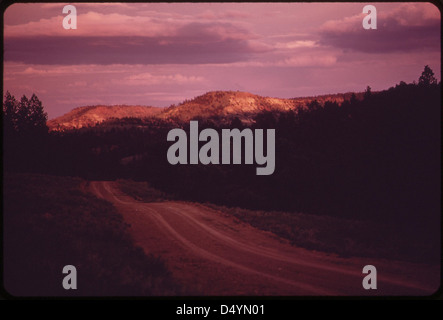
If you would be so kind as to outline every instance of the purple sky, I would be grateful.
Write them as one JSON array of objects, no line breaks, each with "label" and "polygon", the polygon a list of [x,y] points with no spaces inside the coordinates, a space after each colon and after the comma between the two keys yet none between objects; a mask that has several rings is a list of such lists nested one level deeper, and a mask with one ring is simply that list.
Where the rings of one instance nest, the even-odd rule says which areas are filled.
[{"label": "purple sky", "polygon": [[418,79],[425,65],[429,65],[440,81],[440,12],[431,3],[374,3],[377,9],[377,30],[365,30],[362,26],[364,3],[223,3],[151,4],[135,3],[74,3],[77,10],[77,30],[65,30],[62,25],[64,3],[30,4],[13,4],[5,11],[4,46],[4,88],[16,96],[36,94],[42,101],[50,119],[59,116],[78,106],[102,104],[128,104],[166,106],[215,90],[241,90],[265,96],[284,98],[364,90],[368,84],[375,90],[385,89],[402,81],[411,82]]}]

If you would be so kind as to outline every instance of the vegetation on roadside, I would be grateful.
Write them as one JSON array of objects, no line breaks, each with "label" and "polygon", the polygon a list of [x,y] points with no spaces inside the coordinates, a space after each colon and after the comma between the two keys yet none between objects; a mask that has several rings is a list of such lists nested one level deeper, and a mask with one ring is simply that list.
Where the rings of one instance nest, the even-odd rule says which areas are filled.
[{"label": "vegetation on roadside", "polygon": [[408,234],[402,234],[390,226],[385,225],[369,220],[359,220],[333,217],[329,216],[289,212],[253,210],[234,208],[205,203],[208,207],[228,214],[261,230],[269,231],[282,238],[289,240],[291,244],[305,249],[337,254],[343,257],[361,257],[382,258],[413,262],[421,262],[435,259],[435,243],[431,242],[424,238],[418,238],[413,247],[409,246],[407,240]]},{"label": "vegetation on roadside", "polygon": [[119,179],[116,181],[121,191],[132,197],[136,200],[146,202],[156,202],[168,200],[172,200],[171,196],[167,195],[166,193],[154,188],[147,182],[137,182],[132,180],[126,179]]},{"label": "vegetation on roadside", "polygon": [[[178,295],[181,290],[161,260],[151,255],[146,255],[141,248],[134,245],[123,219],[111,204],[84,191],[86,182],[80,178],[60,177],[36,174],[8,174],[4,175],[4,277],[5,288],[11,295],[20,296],[149,296]],[[65,276],[61,271],[65,265],[74,265],[77,270],[77,290],[63,290],[62,281]]]}]

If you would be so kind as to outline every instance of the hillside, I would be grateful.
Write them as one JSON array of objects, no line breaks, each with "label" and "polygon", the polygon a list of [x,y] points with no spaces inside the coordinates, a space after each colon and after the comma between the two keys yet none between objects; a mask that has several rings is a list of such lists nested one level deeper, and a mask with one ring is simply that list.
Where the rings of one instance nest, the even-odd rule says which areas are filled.
[{"label": "hillside", "polygon": [[[168,120],[172,119],[181,122],[186,122],[193,119],[200,118],[228,118],[236,117],[245,122],[250,122],[257,113],[264,111],[281,111],[296,110],[304,107],[310,102],[316,100],[322,105],[327,101],[333,101],[339,103],[350,99],[352,93],[326,95],[285,99],[280,98],[264,97],[246,92],[232,91],[212,91],[197,97],[191,100],[186,100],[178,105],[173,105],[167,108],[161,108],[141,106],[128,106],[124,105],[110,106],[89,106],[76,108],[62,116],[48,121],[47,124],[50,130],[61,130],[78,129],[83,127],[94,126],[98,123],[115,119],[130,118],[140,119],[148,117],[154,117],[164,120]],[[363,95],[362,93],[356,93],[357,98],[361,99]]]},{"label": "hillside", "polygon": [[100,105],[98,106],[89,106],[76,108],[64,115],[48,121],[47,124],[50,130],[57,130],[76,129],[84,127],[93,126],[101,122],[112,119],[120,119],[128,117],[142,118],[154,116],[161,112],[162,108],[142,106],[130,106],[124,105],[106,106]]},{"label": "hillside", "polygon": [[288,110],[295,107],[294,101],[289,99],[283,99],[263,97],[245,92],[221,91],[213,91],[197,97],[191,100],[187,100],[177,106],[171,106],[158,116],[165,119],[174,118],[185,121],[198,117],[206,118],[219,116],[224,117],[232,115],[243,116],[266,110]]},{"label": "hillside", "polygon": [[233,91],[213,91],[197,97],[191,100],[187,100],[176,106],[171,106],[158,115],[160,118],[167,119],[173,118],[183,121],[188,121],[194,118],[201,117],[201,118],[237,116],[242,120],[248,120],[250,116],[263,111],[286,111],[301,108],[311,101],[316,100],[322,105],[327,101],[334,101],[340,103],[345,99],[349,99],[352,93],[327,95],[312,97],[305,97],[288,99],[264,97],[245,92]]}]

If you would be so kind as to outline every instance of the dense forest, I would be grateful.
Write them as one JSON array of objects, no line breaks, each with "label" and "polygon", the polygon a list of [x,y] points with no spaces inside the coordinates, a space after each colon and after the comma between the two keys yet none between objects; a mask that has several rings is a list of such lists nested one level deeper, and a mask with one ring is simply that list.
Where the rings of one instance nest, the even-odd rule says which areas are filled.
[{"label": "dense forest", "polygon": [[[35,95],[29,100],[24,96],[19,102],[7,92],[3,106],[4,120],[4,170],[14,172],[34,172],[102,180],[122,178],[144,181],[178,199],[206,202],[252,209],[291,211],[380,221],[424,232],[439,225],[441,161],[441,83],[437,83],[430,68],[426,67],[418,81],[410,84],[403,82],[386,90],[375,93],[368,87],[362,100],[354,96],[342,103],[327,102],[322,106],[315,100],[297,111],[279,112],[264,112],[256,115],[251,128],[274,128],[276,132],[276,170],[271,176],[255,176],[256,165],[170,165],[166,159],[167,150],[171,143],[166,141],[167,131],[179,125],[189,131],[189,123],[178,124],[158,119],[125,119],[118,123],[112,121],[90,128],[61,132],[49,132],[45,126],[46,116],[41,103]],[[219,131],[223,128],[243,128],[244,124],[235,117],[227,126],[214,119],[199,119],[199,128],[211,127]]]}]

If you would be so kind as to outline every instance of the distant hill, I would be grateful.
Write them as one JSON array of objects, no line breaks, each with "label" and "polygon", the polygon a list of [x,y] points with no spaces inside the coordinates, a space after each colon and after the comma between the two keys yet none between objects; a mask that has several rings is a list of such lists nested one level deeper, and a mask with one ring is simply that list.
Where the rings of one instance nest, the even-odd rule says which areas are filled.
[{"label": "distant hill", "polygon": [[[245,122],[249,122],[255,114],[264,111],[281,111],[296,110],[304,107],[310,102],[316,100],[322,105],[327,101],[333,101],[339,103],[350,99],[352,93],[336,94],[285,99],[280,98],[264,97],[246,92],[232,91],[212,91],[197,97],[191,100],[186,100],[178,105],[173,105],[167,108],[161,108],[141,106],[92,106],[76,108],[62,116],[48,121],[48,127],[52,130],[65,130],[82,128],[83,127],[94,126],[98,123],[116,119],[131,118],[140,119],[148,117],[152,117],[164,120],[173,120],[181,122],[186,122],[193,119],[204,118],[231,118],[236,117]],[[358,99],[362,99],[363,93],[355,93]]]},{"label": "distant hill", "polygon": [[82,128],[83,127],[94,126],[98,123],[113,119],[120,119],[129,117],[142,118],[151,117],[160,113],[164,108],[149,107],[147,106],[131,106],[123,105],[107,106],[99,105],[97,106],[89,106],[76,108],[62,116],[49,120],[47,124],[50,130],[65,130]]},{"label": "distant hill", "polygon": [[327,101],[334,101],[340,103],[351,97],[352,93],[327,95],[287,99],[267,97],[264,97],[245,92],[233,91],[213,91],[184,102],[176,106],[170,106],[157,116],[164,119],[175,119],[183,121],[188,121],[195,118],[226,117],[237,116],[243,121],[248,120],[250,116],[263,111],[284,111],[293,110],[304,107],[309,102],[316,100],[322,105]]},{"label": "distant hill", "polygon": [[255,114],[265,110],[269,111],[274,110],[289,110],[295,107],[294,101],[290,99],[283,99],[263,97],[245,92],[223,91],[213,91],[197,97],[191,100],[187,100],[176,106],[172,106],[164,110],[159,116],[164,119],[173,118],[184,121],[188,121],[194,118],[224,117],[233,115],[241,117],[250,114]]}]

